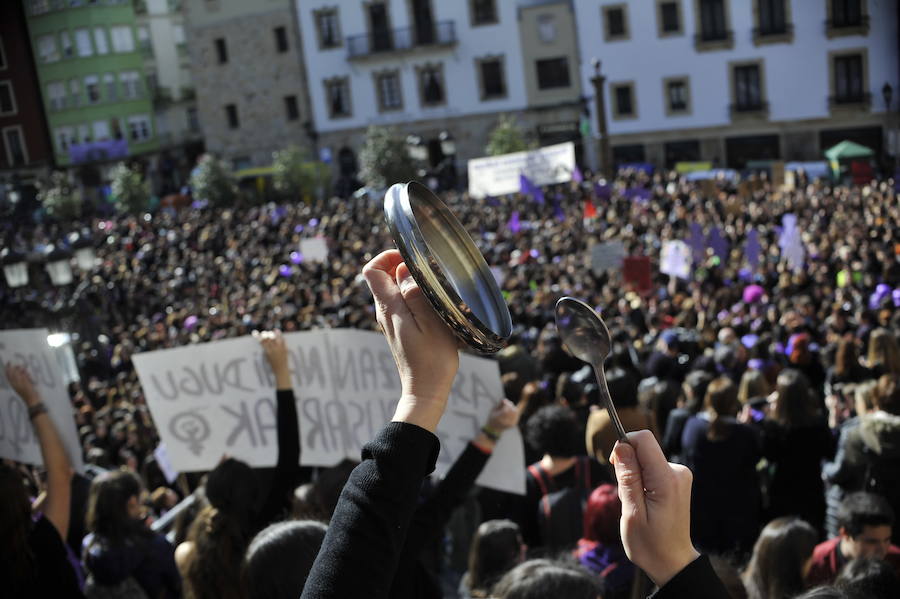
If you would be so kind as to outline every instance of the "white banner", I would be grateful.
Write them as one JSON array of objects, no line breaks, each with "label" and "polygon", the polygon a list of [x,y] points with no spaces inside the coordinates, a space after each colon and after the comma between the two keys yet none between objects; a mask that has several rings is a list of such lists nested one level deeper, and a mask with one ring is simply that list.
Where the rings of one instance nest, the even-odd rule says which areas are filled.
[{"label": "white banner", "polygon": [[574,142],[566,142],[530,151],[514,153],[468,160],[469,193],[473,197],[498,196],[518,192],[520,188],[520,175],[524,174],[535,186],[540,186],[567,182],[571,180],[575,167]]},{"label": "white banner", "polygon": [[[257,467],[273,466],[277,458],[275,380],[256,339],[244,337],[135,355],[133,359],[149,407],[173,467],[182,472],[210,470],[225,453]],[[392,416],[400,394],[399,379],[389,347],[381,333],[345,329],[285,334],[296,399],[301,441],[301,465],[333,466],[345,458],[359,460],[361,449]],[[463,354],[448,405],[437,432],[442,446],[436,470],[442,476],[487,419],[489,411],[504,396],[497,362]],[[478,480],[479,485],[520,494],[525,492],[523,445],[517,427],[505,432]]]},{"label": "white banner", "polygon": [[679,240],[663,242],[660,261],[660,271],[665,274],[684,279],[690,279],[691,274],[692,256],[690,247],[684,242]]},{"label": "white banner", "polygon": [[314,262],[327,262],[328,258],[328,250],[326,240],[321,237],[301,239],[299,247],[301,255],[305,261]]},{"label": "white banner", "polygon": [[621,269],[627,252],[622,241],[618,240],[594,244],[591,248],[591,268],[595,275],[600,276],[606,271],[611,270],[617,270]]},{"label": "white banner", "polygon": [[[25,365],[67,450],[73,468],[80,471],[82,467],[82,451],[75,424],[73,410],[66,383],[54,352],[47,343],[48,331],[43,329],[0,330],[0,365],[4,366],[8,363]],[[11,387],[2,368],[0,368],[0,457],[34,465],[42,465],[43,461],[39,442],[27,413],[27,408],[22,400]]]}]

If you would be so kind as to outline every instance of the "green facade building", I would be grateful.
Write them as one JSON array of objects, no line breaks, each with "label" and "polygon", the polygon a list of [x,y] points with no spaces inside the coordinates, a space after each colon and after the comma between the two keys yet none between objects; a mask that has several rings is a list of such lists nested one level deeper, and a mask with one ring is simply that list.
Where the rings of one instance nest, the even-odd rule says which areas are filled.
[{"label": "green facade building", "polygon": [[146,83],[143,50],[147,42],[139,40],[132,0],[23,0],[43,99],[57,164],[61,166],[116,160],[157,150],[152,98]]}]

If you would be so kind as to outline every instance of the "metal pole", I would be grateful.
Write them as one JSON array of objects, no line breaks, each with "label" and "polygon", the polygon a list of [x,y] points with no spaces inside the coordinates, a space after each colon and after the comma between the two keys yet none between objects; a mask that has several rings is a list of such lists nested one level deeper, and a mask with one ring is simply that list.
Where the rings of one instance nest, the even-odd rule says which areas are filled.
[{"label": "metal pole", "polygon": [[592,62],[594,67],[595,75],[591,80],[594,87],[595,95],[595,103],[597,115],[600,150],[600,171],[609,181],[614,177],[609,141],[605,108],[605,101],[603,93],[605,78],[600,72],[601,62],[595,58]]}]

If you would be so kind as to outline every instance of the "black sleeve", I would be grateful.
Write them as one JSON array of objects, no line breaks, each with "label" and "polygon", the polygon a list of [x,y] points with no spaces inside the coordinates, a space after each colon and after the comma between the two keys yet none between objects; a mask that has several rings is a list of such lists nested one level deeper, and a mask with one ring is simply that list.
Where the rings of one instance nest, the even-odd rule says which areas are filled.
[{"label": "black sleeve", "polygon": [[277,412],[276,416],[277,430],[278,456],[276,466],[271,481],[269,490],[259,514],[257,525],[257,529],[261,529],[279,519],[287,504],[289,494],[293,489],[296,482],[299,469],[300,449],[300,444],[297,411],[295,398],[293,390],[276,390]]},{"label": "black sleeve", "polygon": [[701,555],[678,573],[661,588],[651,595],[649,599],[680,599],[688,597],[695,599],[729,599],[730,595],[714,571],[707,556]]},{"label": "black sleeve", "polygon": [[674,410],[669,413],[662,441],[662,448],[668,459],[674,455],[680,455],[682,451],[681,442],[683,427],[678,425],[682,424],[678,410]]},{"label": "black sleeve", "polygon": [[341,494],[327,533],[303,591],[302,599],[362,597],[377,598],[387,597],[422,482],[433,470],[440,447],[437,436],[413,424],[392,422],[386,425],[371,443],[364,445],[361,463],[353,471]]}]

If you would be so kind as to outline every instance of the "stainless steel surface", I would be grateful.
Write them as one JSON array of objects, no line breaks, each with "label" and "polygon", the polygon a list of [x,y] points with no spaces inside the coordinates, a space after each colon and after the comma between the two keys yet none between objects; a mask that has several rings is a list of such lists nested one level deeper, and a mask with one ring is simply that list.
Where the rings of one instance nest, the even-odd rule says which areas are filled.
[{"label": "stainless steel surface", "polygon": [[600,316],[587,304],[571,297],[563,297],[556,303],[555,318],[560,337],[570,353],[593,367],[598,384],[600,398],[616,430],[619,442],[628,443],[627,437],[609,393],[603,365],[611,350],[611,339],[608,329]]},{"label": "stainless steel surface", "polygon": [[385,216],[393,238],[411,273],[436,311],[461,340],[480,353],[493,353],[503,348],[512,331],[511,316],[496,281],[477,247],[450,210],[427,187],[411,181],[405,184],[395,184],[386,193],[384,203]]}]

